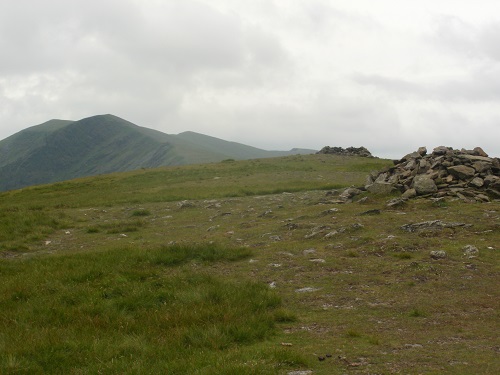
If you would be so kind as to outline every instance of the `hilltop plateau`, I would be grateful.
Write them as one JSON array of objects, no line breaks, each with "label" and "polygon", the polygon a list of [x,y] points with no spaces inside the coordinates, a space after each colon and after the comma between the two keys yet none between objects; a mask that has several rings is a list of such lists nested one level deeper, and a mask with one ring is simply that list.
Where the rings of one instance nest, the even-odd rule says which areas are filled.
[{"label": "hilltop plateau", "polygon": [[498,374],[500,303],[500,203],[494,196],[487,201],[420,195],[404,201],[398,189],[379,195],[359,189],[374,172],[394,168],[393,161],[328,153],[147,169],[89,177],[0,193],[0,373],[56,373],[286,374],[291,375],[342,374]]}]

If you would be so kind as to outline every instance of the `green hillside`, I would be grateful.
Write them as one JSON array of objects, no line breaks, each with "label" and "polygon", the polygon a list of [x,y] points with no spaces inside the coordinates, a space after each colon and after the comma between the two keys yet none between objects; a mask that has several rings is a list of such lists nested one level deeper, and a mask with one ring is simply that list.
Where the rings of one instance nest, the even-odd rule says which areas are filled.
[{"label": "green hillside", "polygon": [[4,140],[0,141],[0,168],[15,162],[18,160],[23,158],[35,149],[45,146],[47,138],[54,132],[72,123],[72,121],[58,120],[51,120],[40,125],[26,129]]},{"label": "green hillside", "polygon": [[[216,162],[226,159],[236,160],[284,155],[289,153],[272,152],[191,132],[174,135],[170,135],[154,130],[138,126],[112,115],[99,115],[76,121],[53,120],[20,132],[0,142],[0,190],[9,190],[32,185],[68,180],[73,178],[162,166]],[[297,150],[293,153],[313,153],[313,150]]]},{"label": "green hillside", "polygon": [[[363,185],[367,173],[393,164],[387,160],[319,154],[148,169],[83,178],[0,193],[0,373],[5,374],[161,374],[380,374],[403,373],[447,374],[495,374],[499,372],[498,352],[500,260],[500,202],[466,203],[460,200],[415,199],[391,208],[386,203],[396,196],[360,194],[350,204],[339,197],[345,187]],[[413,231],[402,230],[405,224],[437,221],[460,224]],[[443,259],[433,259],[429,254],[436,249],[447,252]]]}]

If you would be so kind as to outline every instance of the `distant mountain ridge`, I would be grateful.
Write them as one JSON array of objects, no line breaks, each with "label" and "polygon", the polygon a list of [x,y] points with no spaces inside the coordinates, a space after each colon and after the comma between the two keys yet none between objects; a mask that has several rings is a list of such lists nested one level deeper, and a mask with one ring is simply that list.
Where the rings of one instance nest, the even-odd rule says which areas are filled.
[{"label": "distant mountain ridge", "polygon": [[81,177],[155,167],[216,162],[228,159],[240,160],[313,153],[317,150],[299,149],[295,148],[289,151],[269,151],[189,131],[173,135],[139,126],[113,115],[108,114],[89,117],[78,121],[60,120],[52,120],[23,130],[5,139],[0,142],[0,191],[10,190],[33,185],[55,182]]}]

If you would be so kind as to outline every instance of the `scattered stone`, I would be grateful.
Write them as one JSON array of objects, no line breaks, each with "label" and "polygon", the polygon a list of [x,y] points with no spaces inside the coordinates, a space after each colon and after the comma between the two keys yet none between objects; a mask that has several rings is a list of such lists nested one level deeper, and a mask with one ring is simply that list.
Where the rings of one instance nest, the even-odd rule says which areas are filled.
[{"label": "scattered stone", "polygon": [[269,239],[276,242],[281,241],[282,241],[282,240],[281,236],[277,235],[273,235],[269,237]]},{"label": "scattered stone", "polygon": [[186,200],[176,203],[180,209],[190,208],[195,207],[195,204]]},{"label": "scattered stone", "polygon": [[321,216],[327,216],[339,211],[339,209],[337,208],[330,208],[332,209],[325,210],[321,212]]},{"label": "scattered stone", "polygon": [[305,255],[308,255],[316,253],[316,249],[310,248],[312,249],[307,249],[303,251],[304,256]]},{"label": "scattered stone", "polygon": [[423,348],[423,345],[419,344],[405,344],[405,348],[418,349]]},{"label": "scattered stone", "polygon": [[298,293],[306,293],[318,291],[320,290],[319,288],[305,287],[304,288],[296,289],[295,292]]},{"label": "scattered stone", "polygon": [[414,232],[422,230],[435,229],[451,228],[462,227],[468,227],[473,226],[470,224],[454,222],[444,222],[440,220],[434,220],[432,221],[427,221],[418,223],[406,224],[400,227],[404,230],[410,232]]},{"label": "scattered stone", "polygon": [[290,230],[294,230],[299,228],[299,225],[295,223],[289,223],[285,224],[285,227],[289,228],[287,229]]},{"label": "scattered stone", "polygon": [[263,217],[271,215],[273,212],[272,210],[268,210],[258,216],[259,217]]},{"label": "scattered stone", "polygon": [[370,209],[372,210],[365,211],[359,214],[360,215],[377,215],[381,214],[381,211],[378,209]]},{"label": "scattered stone", "polygon": [[274,281],[270,283],[269,286],[271,289],[277,288],[276,287],[276,281],[275,283]]},{"label": "scattered stone", "polygon": [[464,255],[471,257],[475,257],[479,252],[478,248],[472,245],[466,245],[463,250],[464,251]]},{"label": "scattered stone", "polygon": [[311,259],[310,262],[319,263],[323,263],[327,262],[323,259],[317,258],[319,259]]},{"label": "scattered stone", "polygon": [[430,257],[435,260],[442,259],[446,258],[447,255],[445,251],[441,250],[436,250],[438,251],[431,251],[430,253]]},{"label": "scattered stone", "polygon": [[397,207],[404,205],[406,203],[406,199],[402,198],[395,198],[390,200],[389,200],[386,206],[390,208]]},{"label": "scattered stone", "polygon": [[292,371],[287,373],[287,375],[312,375],[313,373],[313,371],[307,370],[305,371]]},{"label": "scattered stone", "polygon": [[340,194],[339,198],[347,201],[358,195],[364,193],[359,189],[351,187],[346,189]]}]

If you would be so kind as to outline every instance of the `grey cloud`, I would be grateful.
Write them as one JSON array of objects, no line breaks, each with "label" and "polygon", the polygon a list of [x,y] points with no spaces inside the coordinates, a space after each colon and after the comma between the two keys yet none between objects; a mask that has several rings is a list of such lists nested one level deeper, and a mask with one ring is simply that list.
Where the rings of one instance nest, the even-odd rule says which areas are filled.
[{"label": "grey cloud", "polygon": [[461,56],[465,56],[471,59],[483,59],[488,58],[500,62],[500,22],[492,22],[480,26],[476,26],[469,23],[456,16],[441,16],[434,18],[432,33],[428,37],[429,41],[438,45],[439,47]]},{"label": "grey cloud", "polygon": [[424,96],[429,95],[429,90],[422,85],[408,80],[391,77],[381,76],[383,75],[365,74],[358,73],[351,76],[353,82],[363,85],[372,86],[378,89],[396,94],[401,98],[413,96]]},{"label": "grey cloud", "polygon": [[419,83],[397,78],[378,75],[374,75],[356,74],[352,76],[353,81],[361,85],[374,87],[380,91],[387,93],[398,99],[425,100],[435,100],[443,102],[452,101],[470,101],[474,102],[493,101],[500,99],[500,66],[495,69],[491,68],[487,70],[478,69],[470,73],[470,75],[460,79],[450,79],[432,83]]}]

